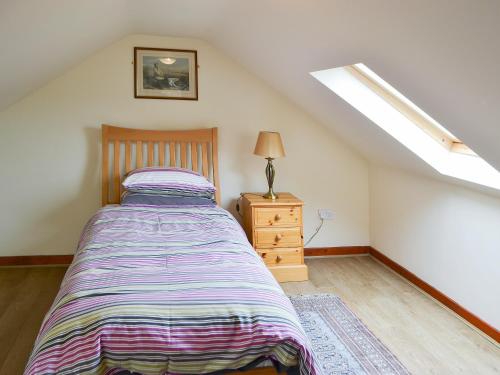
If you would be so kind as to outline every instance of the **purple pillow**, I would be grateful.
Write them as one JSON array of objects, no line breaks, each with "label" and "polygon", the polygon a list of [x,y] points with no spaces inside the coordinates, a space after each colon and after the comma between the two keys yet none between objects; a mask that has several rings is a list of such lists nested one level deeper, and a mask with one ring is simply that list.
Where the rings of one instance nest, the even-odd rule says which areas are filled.
[{"label": "purple pillow", "polygon": [[157,194],[150,194],[138,192],[125,192],[123,196],[122,195],[121,205],[130,206],[140,205],[155,206],[182,206],[187,205],[194,206],[207,206],[214,207],[216,202],[211,198],[195,196],[177,196]]}]

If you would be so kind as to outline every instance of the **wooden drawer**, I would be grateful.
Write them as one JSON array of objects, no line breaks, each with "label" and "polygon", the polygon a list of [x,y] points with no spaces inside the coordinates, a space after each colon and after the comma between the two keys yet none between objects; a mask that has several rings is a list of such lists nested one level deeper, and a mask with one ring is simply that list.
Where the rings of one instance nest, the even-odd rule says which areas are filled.
[{"label": "wooden drawer", "polygon": [[258,249],[257,251],[267,266],[293,265],[297,265],[302,264],[302,248],[278,248],[274,249]]},{"label": "wooden drawer", "polygon": [[301,227],[294,227],[288,228],[282,227],[284,228],[256,228],[254,234],[255,232],[255,246],[258,248],[281,247],[302,247]]},{"label": "wooden drawer", "polygon": [[301,206],[294,206],[290,207],[256,207],[254,213],[255,211],[255,226],[283,226],[300,225],[301,210]]}]

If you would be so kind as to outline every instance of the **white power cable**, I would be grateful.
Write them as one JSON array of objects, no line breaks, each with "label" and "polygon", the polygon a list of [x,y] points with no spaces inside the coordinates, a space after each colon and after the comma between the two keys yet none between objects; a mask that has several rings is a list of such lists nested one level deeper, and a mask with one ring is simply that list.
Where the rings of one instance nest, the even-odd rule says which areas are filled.
[{"label": "white power cable", "polygon": [[309,239],[308,239],[304,245],[304,247],[306,247],[318,233],[322,227],[325,219],[321,218],[321,222]]}]

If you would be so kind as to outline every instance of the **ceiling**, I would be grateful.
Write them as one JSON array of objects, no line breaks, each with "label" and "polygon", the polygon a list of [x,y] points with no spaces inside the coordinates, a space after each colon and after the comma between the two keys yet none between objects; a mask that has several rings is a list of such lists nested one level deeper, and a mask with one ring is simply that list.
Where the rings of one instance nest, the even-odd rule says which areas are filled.
[{"label": "ceiling", "polygon": [[423,162],[318,82],[307,73],[312,71],[363,62],[449,130],[500,171],[500,42],[500,0],[421,0],[417,1],[385,0],[251,0],[85,0],[1,0],[0,5],[0,110],[38,88],[101,48],[129,34],[146,34],[195,37],[208,41],[274,87],[372,161],[433,173]]}]

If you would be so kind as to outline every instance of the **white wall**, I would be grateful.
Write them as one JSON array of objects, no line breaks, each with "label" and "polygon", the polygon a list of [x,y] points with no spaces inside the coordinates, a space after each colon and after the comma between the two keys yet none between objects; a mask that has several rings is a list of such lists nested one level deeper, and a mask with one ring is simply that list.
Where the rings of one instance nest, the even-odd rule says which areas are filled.
[{"label": "white wall", "polygon": [[412,272],[485,321],[500,328],[500,199],[450,184],[379,166],[370,166],[371,242],[372,246]]},{"label": "white wall", "polygon": [[[334,135],[264,83],[203,41],[198,40],[134,35],[121,40],[87,59],[47,85],[0,113],[0,158],[1,162],[0,205],[0,256],[36,254],[65,254],[73,252],[84,223],[100,206],[100,164],[99,147],[100,125],[104,123],[147,129],[182,129],[219,126],[221,182],[223,206],[231,207],[240,192],[266,190],[265,160],[252,154],[258,130],[276,130],[282,133],[287,156],[276,161],[277,175],[275,183],[277,190],[293,192],[305,201],[305,233],[307,238],[318,223],[316,210],[321,207],[334,209],[337,220],[328,224],[311,246],[364,245],[369,243],[368,169],[366,161],[338,140]],[[199,61],[199,101],[133,99],[133,46],[197,49]]]}]

